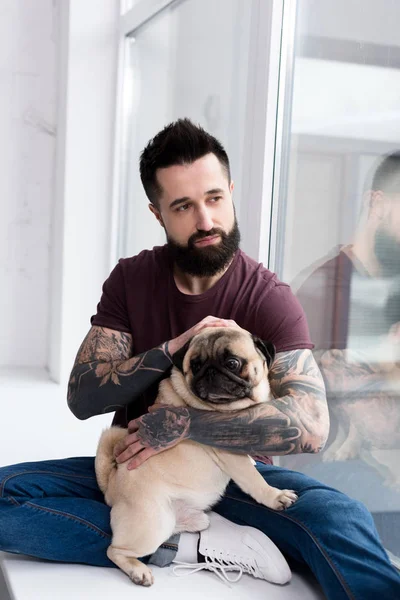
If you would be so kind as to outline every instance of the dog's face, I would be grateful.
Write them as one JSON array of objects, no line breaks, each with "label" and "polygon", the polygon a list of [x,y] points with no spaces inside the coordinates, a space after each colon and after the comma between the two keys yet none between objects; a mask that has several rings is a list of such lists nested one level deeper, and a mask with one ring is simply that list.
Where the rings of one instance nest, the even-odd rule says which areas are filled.
[{"label": "dog's face", "polygon": [[243,329],[222,327],[220,328],[205,328],[173,356],[174,369],[171,376],[175,388],[190,406],[207,410],[224,411],[241,409],[268,400],[270,392],[268,377],[268,369],[275,356],[275,349],[273,345],[262,341]]}]

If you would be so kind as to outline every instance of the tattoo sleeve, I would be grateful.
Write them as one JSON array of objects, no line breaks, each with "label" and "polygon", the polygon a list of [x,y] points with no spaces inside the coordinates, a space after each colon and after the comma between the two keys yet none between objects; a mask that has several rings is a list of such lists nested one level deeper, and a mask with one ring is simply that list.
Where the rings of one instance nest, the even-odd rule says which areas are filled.
[{"label": "tattoo sleeve", "polygon": [[270,401],[243,410],[230,413],[220,413],[189,409],[186,414],[189,421],[189,432],[188,437],[198,442],[223,449],[256,455],[279,455],[304,452],[311,453],[320,451],[326,443],[329,429],[329,415],[327,406],[324,382],[316,362],[310,350],[297,350],[278,353],[269,373],[270,383],[273,396]]},{"label": "tattoo sleeve", "polygon": [[372,361],[360,351],[340,350],[335,349],[331,350],[319,350],[316,357],[325,381],[328,397],[331,402],[345,401],[349,403],[354,400],[374,398],[380,394],[389,397],[398,394],[398,382],[400,378],[400,370],[398,365],[392,362]]},{"label": "tattoo sleeve", "polygon": [[86,419],[95,415],[111,412],[123,407],[130,403],[150,386],[160,380],[172,365],[167,343],[136,356],[132,356],[133,352],[132,335],[102,327],[94,326],[88,333],[79,350],[70,376],[68,388],[68,406],[77,418]]}]

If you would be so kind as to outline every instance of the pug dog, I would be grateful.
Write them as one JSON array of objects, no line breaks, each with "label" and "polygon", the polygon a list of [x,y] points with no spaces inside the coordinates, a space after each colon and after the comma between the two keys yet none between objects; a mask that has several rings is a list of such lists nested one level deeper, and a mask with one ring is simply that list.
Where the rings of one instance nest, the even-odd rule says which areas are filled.
[{"label": "pug dog", "polygon": [[[202,531],[208,527],[209,519],[206,513],[219,501],[231,479],[246,493],[259,503],[278,511],[292,505],[298,498],[293,490],[279,490],[268,485],[256,468],[251,456],[234,453],[186,440],[150,458],[136,469],[128,471],[125,464],[116,464],[113,454],[115,444],[127,434],[127,429],[112,427],[103,432],[99,441],[95,462],[97,480],[106,502],[111,508],[112,542],[107,551],[107,556],[137,584],[148,586],[153,583],[153,576],[149,567],[138,558],[150,555],[174,533]],[[268,371],[275,355],[275,348],[240,328],[205,328],[173,356],[173,367],[169,378],[161,381],[155,405],[189,407],[203,410],[224,412],[244,409],[269,400],[270,394]]]}]

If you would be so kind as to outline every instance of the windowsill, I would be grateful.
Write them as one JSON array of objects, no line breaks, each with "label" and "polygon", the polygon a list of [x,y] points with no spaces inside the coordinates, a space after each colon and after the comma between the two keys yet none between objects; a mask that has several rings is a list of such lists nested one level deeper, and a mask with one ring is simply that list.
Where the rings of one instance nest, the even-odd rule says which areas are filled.
[{"label": "windowsill", "polygon": [[37,385],[38,384],[42,385],[47,383],[55,386],[59,385],[50,380],[48,371],[44,368],[23,366],[19,367],[2,366],[0,369],[0,387],[9,385],[14,387],[15,386],[24,385],[27,383]]},{"label": "windowsill", "polygon": [[165,599],[183,600],[189,597],[193,600],[202,600],[206,597],[224,600],[254,600],[268,598],[268,600],[324,600],[318,585],[304,577],[294,574],[290,584],[279,586],[244,575],[239,582],[230,586],[222,582],[212,573],[200,573],[184,577],[175,577],[170,567],[164,568],[152,567],[155,577],[155,584],[150,588],[143,588],[132,583],[123,572],[118,569],[80,565],[46,562],[19,555],[0,554],[0,562],[11,597],[15,600],[51,600],[55,597],[59,600],[70,600],[70,598],[96,598],[96,600],[107,600],[111,597],[117,597],[121,600],[131,600],[133,596],[137,598]]},{"label": "windowsill", "polygon": [[50,380],[47,370],[33,367],[0,367],[0,392],[2,399],[2,419],[0,419],[0,466],[23,462],[60,458],[71,456],[94,456],[101,431],[111,423],[112,415],[103,415],[84,421],[78,420],[70,411],[67,405],[67,384],[58,384]]}]

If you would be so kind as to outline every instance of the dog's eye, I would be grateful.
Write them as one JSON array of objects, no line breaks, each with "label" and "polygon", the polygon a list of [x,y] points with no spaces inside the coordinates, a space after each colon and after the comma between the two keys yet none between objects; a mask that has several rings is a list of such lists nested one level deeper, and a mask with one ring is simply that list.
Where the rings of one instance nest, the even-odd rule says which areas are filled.
[{"label": "dog's eye", "polygon": [[190,364],[193,375],[195,375],[200,371],[201,367],[201,361],[197,359],[193,359]]},{"label": "dog's eye", "polygon": [[234,358],[229,358],[225,363],[225,367],[231,371],[237,371],[240,366],[240,362],[238,359]]}]

